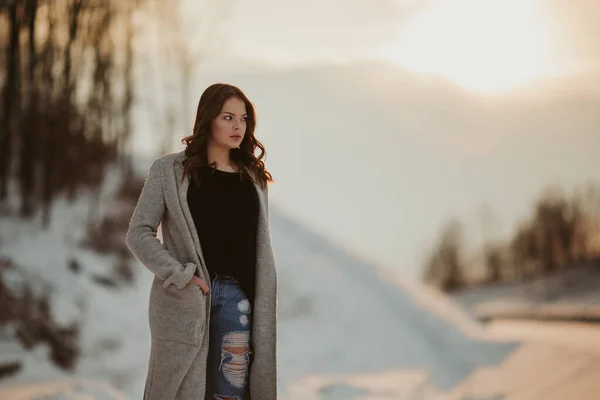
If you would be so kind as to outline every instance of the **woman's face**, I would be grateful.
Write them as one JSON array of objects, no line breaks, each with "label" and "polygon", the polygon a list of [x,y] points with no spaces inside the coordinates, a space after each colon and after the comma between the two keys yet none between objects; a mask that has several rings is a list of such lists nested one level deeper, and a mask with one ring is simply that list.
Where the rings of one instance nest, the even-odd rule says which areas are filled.
[{"label": "woman's face", "polygon": [[244,137],[246,129],[246,121],[247,117],[245,103],[237,97],[232,97],[226,100],[219,115],[212,121],[211,128],[211,141],[217,146],[230,149],[239,147]]}]

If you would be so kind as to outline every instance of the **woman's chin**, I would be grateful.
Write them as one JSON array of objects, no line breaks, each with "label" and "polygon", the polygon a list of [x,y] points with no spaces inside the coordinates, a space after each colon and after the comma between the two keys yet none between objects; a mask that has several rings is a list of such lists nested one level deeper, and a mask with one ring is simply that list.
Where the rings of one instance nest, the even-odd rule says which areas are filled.
[{"label": "woman's chin", "polygon": [[239,143],[234,141],[229,141],[225,142],[221,142],[218,146],[224,149],[231,150],[237,148],[239,145]]}]

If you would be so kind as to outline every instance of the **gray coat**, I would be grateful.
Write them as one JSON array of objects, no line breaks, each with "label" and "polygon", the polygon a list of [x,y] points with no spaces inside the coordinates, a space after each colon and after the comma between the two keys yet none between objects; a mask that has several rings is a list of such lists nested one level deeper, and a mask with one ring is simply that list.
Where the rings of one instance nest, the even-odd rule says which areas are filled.
[{"label": "gray coat", "polygon": [[[206,369],[211,301],[210,292],[206,297],[198,286],[188,283],[195,273],[210,286],[210,279],[204,261],[198,236],[187,202],[188,178],[181,182],[185,152],[165,154],[153,161],[129,225],[126,241],[128,247],[138,260],[154,274],[149,297],[149,321],[151,337],[151,351],[144,400],[201,400],[205,398]],[[263,189],[255,183],[260,205],[257,238],[256,281],[251,338],[254,354],[249,376],[250,393],[253,400],[273,400],[277,398],[276,353],[277,311],[277,279],[273,249],[271,245],[268,205],[268,188]],[[157,237],[157,227],[161,224],[163,243]]]}]

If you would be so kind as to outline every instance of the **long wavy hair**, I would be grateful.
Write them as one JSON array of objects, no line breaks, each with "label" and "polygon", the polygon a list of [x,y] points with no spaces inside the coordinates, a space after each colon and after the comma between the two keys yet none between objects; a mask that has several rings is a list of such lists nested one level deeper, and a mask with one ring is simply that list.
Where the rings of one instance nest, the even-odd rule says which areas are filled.
[{"label": "long wavy hair", "polygon": [[[247,114],[245,135],[239,147],[230,150],[230,160],[237,168],[240,174],[248,177],[263,188],[270,182],[274,181],[270,173],[266,171],[263,159],[266,155],[266,151],[263,145],[254,135],[256,124],[256,111],[253,105],[243,92],[237,86],[221,83],[216,83],[206,88],[201,96],[197,109],[192,135],[184,137],[181,142],[186,145],[185,153],[187,157],[183,162],[184,172],[182,177],[186,176],[198,186],[201,182],[199,174],[200,167],[209,165],[207,152],[208,140],[211,135],[211,123],[220,113],[225,102],[232,97],[239,97],[245,104]],[[256,147],[260,149],[259,155],[255,156]],[[209,164],[214,168],[214,163]]]}]

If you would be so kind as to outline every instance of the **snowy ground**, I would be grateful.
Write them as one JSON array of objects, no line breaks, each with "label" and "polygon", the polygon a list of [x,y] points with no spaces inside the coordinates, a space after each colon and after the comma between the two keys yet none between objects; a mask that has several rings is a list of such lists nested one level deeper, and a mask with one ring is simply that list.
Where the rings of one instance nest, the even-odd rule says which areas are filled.
[{"label": "snowy ground", "polygon": [[[479,340],[482,329],[444,297],[415,286],[409,286],[397,276],[363,261],[273,209],[271,226],[280,283],[279,316],[279,373],[281,397],[288,399],[319,399],[432,398],[437,393],[451,389],[480,366],[500,363],[514,348],[514,344]],[[116,259],[81,248],[78,244],[84,235],[84,227],[97,194],[81,195],[74,204],[59,201],[53,211],[53,226],[44,232],[37,224],[4,217],[0,228],[0,256],[10,258],[28,273],[24,276],[11,276],[15,288],[25,279],[34,282],[39,291],[50,290],[54,316],[64,324],[74,320],[82,322],[81,357],[73,374],[58,370],[48,359],[47,346],[39,346],[31,351],[22,350],[6,329],[0,337],[0,356],[22,360],[24,367],[19,375],[0,381],[0,390],[10,385],[71,378],[80,383],[89,380],[99,385],[107,383],[132,400],[142,398],[150,344],[147,310],[148,293],[152,277],[150,272],[138,263],[133,285],[123,283],[113,290],[92,281],[92,275],[111,275]],[[114,175],[108,181],[102,195],[109,199],[116,183]],[[83,269],[78,275],[68,269],[70,259],[78,259]],[[95,214],[110,211],[109,201],[105,210],[96,210]]]},{"label": "snowy ground", "polygon": [[[101,255],[78,246],[85,234],[84,227],[93,209],[93,218],[110,211],[110,200],[118,182],[117,175],[109,175],[105,186],[100,193],[82,193],[74,204],[60,199],[53,209],[52,226],[45,232],[37,221],[24,222],[18,219],[3,217],[0,226],[0,258],[11,258],[21,272],[5,271],[4,276],[16,291],[26,281],[30,282],[38,294],[50,292],[51,308],[55,321],[66,324],[75,320],[81,323],[81,357],[73,374],[57,369],[48,359],[48,347],[44,344],[26,352],[16,341],[10,340],[11,330],[0,331],[0,359],[19,359],[23,364],[23,370],[18,376],[0,381],[0,385],[51,379],[65,379],[73,377],[106,380],[119,390],[135,398],[139,398],[150,344],[147,321],[147,299],[151,277],[140,265],[132,284],[120,283],[120,287],[112,289],[94,282],[93,276],[113,277],[117,256]],[[77,260],[81,266],[81,272],[75,275],[68,267],[71,260]]]},{"label": "snowy ground", "polygon": [[47,381],[26,384],[13,384],[0,387],[0,398],[14,400],[128,400],[128,398],[115,390],[107,384],[85,379],[63,379],[59,380]]}]

